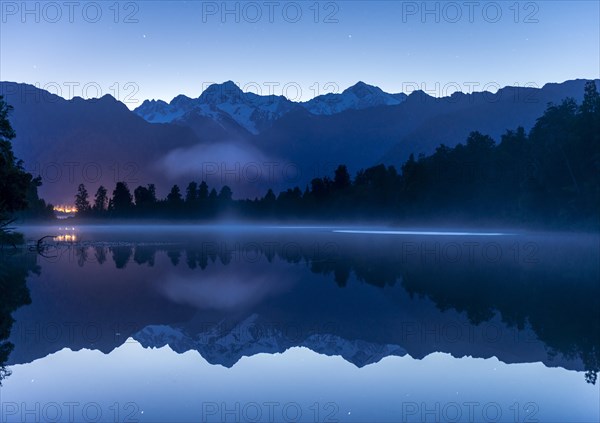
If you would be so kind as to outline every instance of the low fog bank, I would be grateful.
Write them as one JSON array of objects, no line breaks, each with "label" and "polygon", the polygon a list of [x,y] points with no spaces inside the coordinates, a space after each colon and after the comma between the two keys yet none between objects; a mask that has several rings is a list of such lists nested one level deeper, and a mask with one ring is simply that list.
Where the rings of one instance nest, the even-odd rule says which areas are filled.
[{"label": "low fog bank", "polygon": [[236,200],[263,196],[268,189],[285,190],[292,182],[304,186],[311,180],[308,176],[301,178],[299,174],[299,167],[295,164],[277,157],[272,156],[247,143],[233,140],[201,144],[186,148],[179,148],[172,150],[157,162],[154,167],[167,182],[163,181],[157,186],[166,195],[173,184],[179,184],[183,190],[190,181],[198,180],[206,182],[210,187],[219,190],[224,186],[231,188]]},{"label": "low fog bank", "polygon": [[586,235],[600,238],[600,226],[549,227],[541,224],[518,224],[489,220],[472,221],[426,220],[397,221],[375,220],[364,220],[268,219],[251,219],[229,216],[211,220],[153,219],[82,219],[78,218],[60,219],[53,221],[26,221],[14,222],[15,231],[40,233],[45,232],[49,235],[58,235],[69,230],[83,230],[97,232],[115,231],[152,232],[184,232],[188,231],[233,232],[250,232],[280,230],[299,232],[328,231],[353,231],[385,235],[420,234],[448,234],[452,235],[473,234],[514,235]]}]

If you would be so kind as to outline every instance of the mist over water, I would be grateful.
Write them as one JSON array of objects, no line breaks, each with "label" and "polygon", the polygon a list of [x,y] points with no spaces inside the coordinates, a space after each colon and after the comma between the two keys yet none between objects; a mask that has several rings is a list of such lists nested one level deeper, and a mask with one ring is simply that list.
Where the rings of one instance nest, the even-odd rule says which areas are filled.
[{"label": "mist over water", "polygon": [[[9,341],[15,346],[7,361],[12,374],[3,381],[3,402],[18,405],[5,411],[6,421],[18,421],[22,401],[50,401],[47,379],[77,370],[70,382],[61,384],[60,395],[83,405],[92,401],[91,391],[77,387],[90,378],[107,388],[94,400],[103,411],[126,396],[140,422],[165,419],[163,403],[177,408],[168,418],[180,421],[222,421],[222,409],[275,402],[279,408],[296,406],[303,413],[299,421],[314,421],[313,407],[342,421],[422,421],[420,411],[458,405],[463,417],[457,421],[469,421],[469,413],[501,409],[503,421],[514,421],[513,407],[542,421],[594,421],[598,418],[596,377],[599,366],[598,268],[599,236],[588,234],[447,228],[395,228],[375,226],[264,223],[164,224],[53,225],[21,227],[30,247],[21,253],[34,261],[38,270],[26,279],[32,303],[17,310]],[[57,235],[36,252],[36,240],[47,235]],[[262,389],[249,389],[258,379],[267,381]],[[156,385],[151,392],[145,384],[151,379]],[[271,421],[264,409],[260,421]],[[104,422],[114,417],[106,411]]]}]

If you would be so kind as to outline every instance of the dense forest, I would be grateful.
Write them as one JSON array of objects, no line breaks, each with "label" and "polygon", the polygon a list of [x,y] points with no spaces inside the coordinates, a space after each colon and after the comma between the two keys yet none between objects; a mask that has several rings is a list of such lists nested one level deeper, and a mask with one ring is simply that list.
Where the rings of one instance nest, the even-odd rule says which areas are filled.
[{"label": "dense forest", "polygon": [[514,222],[552,226],[579,226],[597,228],[600,209],[599,195],[600,153],[600,97],[594,82],[587,82],[582,105],[568,98],[558,105],[550,104],[528,134],[522,127],[506,131],[498,144],[489,136],[473,131],[465,141],[452,148],[441,144],[431,156],[410,157],[399,170],[392,166],[380,165],[361,170],[352,178],[345,165],[340,165],[333,175],[313,179],[309,186],[291,188],[276,195],[271,189],[262,198],[234,200],[232,190],[226,185],[218,191],[203,182],[190,182],[184,190],[175,184],[165,199],[157,199],[154,185],[139,186],[131,192],[126,183],[118,182],[109,199],[107,188],[100,187],[92,199],[82,183],[74,199],[79,218],[128,217],[210,219],[226,216],[259,219],[328,219],[405,221]]}]

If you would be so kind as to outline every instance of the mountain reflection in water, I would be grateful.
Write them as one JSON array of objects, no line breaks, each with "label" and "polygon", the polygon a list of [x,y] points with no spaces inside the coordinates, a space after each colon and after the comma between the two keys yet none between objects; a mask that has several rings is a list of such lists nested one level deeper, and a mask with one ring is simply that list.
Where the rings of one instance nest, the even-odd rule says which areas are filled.
[{"label": "mountain reflection in water", "polygon": [[[15,351],[3,350],[7,364],[27,363],[67,347],[75,351],[85,347],[108,353],[132,337],[148,348],[168,345],[177,352],[196,350],[211,363],[233,366],[242,356],[281,352],[298,345],[322,354],[339,356],[360,367],[392,355],[422,358],[434,352],[486,358],[495,356],[507,363],[543,362],[547,366],[583,371],[588,382],[595,383],[599,364],[599,331],[598,242],[595,236],[533,234],[483,237],[478,234],[461,234],[454,237],[416,234],[394,236],[315,229],[246,231],[190,230],[109,231],[83,227],[77,231],[78,242],[55,242],[45,252],[44,257],[27,253],[18,261],[4,256],[21,272],[8,278],[15,281],[35,269],[40,275],[31,277],[28,284],[33,303],[14,312],[16,322],[8,339]],[[29,302],[22,292],[14,302],[4,306],[3,314],[10,315],[19,303]],[[10,321],[3,319],[3,335],[6,340]]]}]

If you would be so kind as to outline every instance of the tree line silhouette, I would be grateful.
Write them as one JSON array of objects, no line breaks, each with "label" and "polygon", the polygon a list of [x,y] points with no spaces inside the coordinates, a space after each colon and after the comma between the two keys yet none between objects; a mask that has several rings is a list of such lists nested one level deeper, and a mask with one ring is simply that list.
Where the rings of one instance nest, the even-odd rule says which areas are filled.
[{"label": "tree line silhouette", "polygon": [[85,186],[81,184],[74,200],[81,217],[169,217],[210,219],[226,215],[258,219],[332,219],[336,218],[409,220],[462,219],[471,222],[475,219],[489,219],[558,225],[576,222],[597,228],[600,209],[599,197],[600,143],[600,96],[593,81],[585,85],[584,101],[579,105],[570,97],[558,105],[550,104],[528,134],[522,127],[505,132],[498,144],[488,135],[473,131],[465,142],[453,147],[440,145],[432,155],[409,158],[398,171],[394,166],[377,165],[360,171],[352,178],[345,165],[340,165],[332,175],[314,179],[303,189],[297,186],[276,194],[270,188],[262,198],[234,200],[231,188],[225,185],[218,191],[203,182],[189,182],[184,192],[175,184],[165,199],[157,199],[155,185],[139,186],[132,193],[125,182],[118,182],[109,199],[106,187],[99,187],[91,203]]},{"label": "tree line silhouette", "polygon": [[20,252],[6,252],[0,249],[0,292],[2,292],[2,301],[0,301],[0,388],[4,379],[12,373],[5,365],[10,355],[14,348],[14,344],[8,341],[15,321],[11,314],[22,306],[31,303],[30,293],[26,283],[27,277],[31,274],[39,274],[41,268],[36,264],[37,256]]}]

